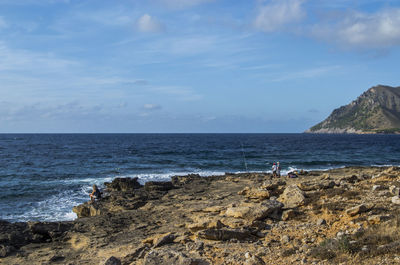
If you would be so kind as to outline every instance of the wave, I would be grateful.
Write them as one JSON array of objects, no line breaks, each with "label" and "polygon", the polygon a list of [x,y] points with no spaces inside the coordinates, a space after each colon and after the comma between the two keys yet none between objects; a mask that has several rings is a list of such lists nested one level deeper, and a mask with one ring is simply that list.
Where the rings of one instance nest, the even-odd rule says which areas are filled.
[{"label": "wave", "polygon": [[29,206],[25,212],[18,212],[14,214],[10,214],[2,217],[4,219],[14,221],[64,221],[73,220],[77,218],[76,214],[72,212],[72,208],[77,205],[83,203],[85,200],[80,192],[65,191],[58,194],[53,195],[47,199],[34,203]]},{"label": "wave", "polygon": [[169,181],[174,176],[182,176],[192,174],[197,174],[204,177],[208,176],[225,175],[225,170],[224,172],[220,171],[180,171],[182,172],[178,172],[156,173],[139,173],[135,174],[119,175],[115,177],[130,177],[132,178],[137,177],[139,182],[143,185],[145,182],[152,181]]}]

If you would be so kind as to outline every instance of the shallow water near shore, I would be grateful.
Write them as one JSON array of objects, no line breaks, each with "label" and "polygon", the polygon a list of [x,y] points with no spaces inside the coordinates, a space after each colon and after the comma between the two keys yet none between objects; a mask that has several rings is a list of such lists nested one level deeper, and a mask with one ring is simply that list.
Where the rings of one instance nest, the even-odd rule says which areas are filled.
[{"label": "shallow water near shore", "polygon": [[39,220],[43,221],[70,220],[75,218],[71,208],[87,200],[92,184],[101,184],[116,177],[139,177],[141,182],[152,181],[169,180],[171,176],[195,173],[205,176],[210,175],[220,175],[226,172],[269,172],[274,161],[280,161],[284,173],[293,169],[320,170],[346,166],[400,165],[400,135],[323,135],[301,134],[0,134],[0,219],[15,221]]}]

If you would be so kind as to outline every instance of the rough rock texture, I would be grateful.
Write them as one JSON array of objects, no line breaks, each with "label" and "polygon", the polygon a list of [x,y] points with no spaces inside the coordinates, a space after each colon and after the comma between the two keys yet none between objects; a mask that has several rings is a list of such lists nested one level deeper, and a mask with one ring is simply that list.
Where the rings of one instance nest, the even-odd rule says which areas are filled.
[{"label": "rough rock texture", "polygon": [[[125,265],[162,264],[352,264],[398,264],[400,260],[400,239],[390,234],[374,245],[366,245],[365,241],[356,236],[372,228],[370,238],[375,238],[376,226],[385,226],[394,222],[393,233],[399,230],[396,224],[400,211],[396,187],[400,187],[400,168],[394,167],[351,167],[326,171],[302,172],[296,180],[284,176],[279,179],[272,178],[269,174],[248,173],[206,177],[195,175],[173,177],[171,182],[151,183],[140,187],[136,180],[118,179],[109,184],[102,199],[94,203],[86,203],[74,208],[80,218],[70,222],[43,222],[11,223],[0,220],[0,264],[121,264]],[[331,246],[335,241],[341,244],[335,257],[330,252],[325,256],[312,255],[312,250],[320,246]],[[271,197],[255,196],[259,191],[268,192]],[[379,189],[372,190],[379,184]]]},{"label": "rough rock texture", "polygon": [[245,219],[251,222],[258,220],[262,220],[268,217],[274,217],[281,211],[283,204],[277,201],[273,200],[268,200],[261,203],[244,203],[236,207],[231,207],[226,210],[226,216]]},{"label": "rough rock texture", "polygon": [[305,199],[305,195],[304,192],[294,185],[292,185],[287,187],[278,199],[279,201],[283,203],[285,208],[294,208],[304,204]]},{"label": "rough rock texture", "polygon": [[128,191],[132,191],[141,187],[141,185],[138,181],[138,180],[137,176],[136,178],[116,178],[110,183],[105,183],[105,184],[109,190],[110,191],[121,191],[125,192]]}]

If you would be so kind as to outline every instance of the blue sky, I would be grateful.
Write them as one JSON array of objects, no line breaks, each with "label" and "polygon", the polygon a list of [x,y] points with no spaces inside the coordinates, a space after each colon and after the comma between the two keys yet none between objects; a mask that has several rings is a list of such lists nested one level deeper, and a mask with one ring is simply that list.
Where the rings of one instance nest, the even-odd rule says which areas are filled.
[{"label": "blue sky", "polygon": [[229,0],[88,0],[0,0],[0,132],[250,132],[301,132],[327,117],[333,109],[350,102],[371,86],[379,84],[399,86],[400,36],[400,1],[300,0]]}]

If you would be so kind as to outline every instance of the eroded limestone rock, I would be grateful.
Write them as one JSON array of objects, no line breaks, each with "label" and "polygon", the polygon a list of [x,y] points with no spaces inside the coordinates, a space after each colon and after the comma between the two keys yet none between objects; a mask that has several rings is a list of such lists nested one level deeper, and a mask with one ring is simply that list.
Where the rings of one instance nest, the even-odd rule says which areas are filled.
[{"label": "eroded limestone rock", "polygon": [[244,189],[238,192],[238,194],[250,199],[261,200],[259,201],[267,199],[270,197],[270,193],[268,190],[260,188],[255,188],[245,187]]},{"label": "eroded limestone rock", "polygon": [[277,213],[281,211],[283,204],[277,201],[273,200],[267,200],[260,203],[244,203],[237,207],[231,207],[226,210],[225,214],[230,217],[239,218],[245,219],[251,222],[258,220],[262,220],[268,217],[276,217]]},{"label": "eroded limestone rock", "polygon": [[365,204],[362,204],[358,205],[346,210],[346,214],[350,216],[354,216],[361,213],[369,211],[372,207]]},{"label": "eroded limestone rock", "polygon": [[278,201],[282,202],[283,203],[285,208],[294,208],[303,205],[305,201],[305,195],[303,191],[299,189],[296,185],[292,185],[287,187],[278,199]]},{"label": "eroded limestone rock", "polygon": [[142,185],[138,182],[138,178],[136,177],[134,178],[116,178],[110,183],[105,183],[105,184],[109,191],[124,191],[122,192],[132,191],[141,187]]}]

